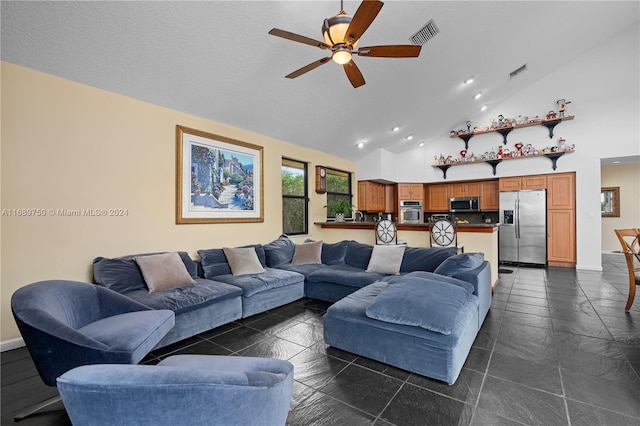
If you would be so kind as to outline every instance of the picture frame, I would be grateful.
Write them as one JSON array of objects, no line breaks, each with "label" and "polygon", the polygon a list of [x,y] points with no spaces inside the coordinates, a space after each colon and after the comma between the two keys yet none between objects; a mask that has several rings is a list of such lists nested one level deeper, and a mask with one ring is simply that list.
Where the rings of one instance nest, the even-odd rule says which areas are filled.
[{"label": "picture frame", "polygon": [[183,126],[176,125],[176,224],[187,224],[253,222],[264,222],[263,195],[263,147],[253,144]]}]

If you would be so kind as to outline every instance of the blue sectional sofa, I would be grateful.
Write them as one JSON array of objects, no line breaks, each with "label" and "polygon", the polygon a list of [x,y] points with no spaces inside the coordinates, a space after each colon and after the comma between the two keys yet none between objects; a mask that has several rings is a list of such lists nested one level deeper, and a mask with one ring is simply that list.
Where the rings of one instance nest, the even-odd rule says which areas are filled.
[{"label": "blue sectional sofa", "polygon": [[[325,316],[325,340],[330,345],[452,383],[464,360],[491,303],[491,287],[488,263],[483,261],[481,267],[461,269],[460,256],[466,259],[473,254],[456,255],[456,248],[430,248],[372,246],[354,241],[343,241],[331,244],[309,241],[298,245],[284,235],[269,243],[235,248],[218,248],[199,250],[200,259],[195,261],[185,252],[172,253],[172,262],[162,262],[163,271],[150,270],[143,260],[169,254],[163,253],[132,255],[115,258],[98,257],[93,261],[94,281],[155,309],[170,309],[175,312],[175,327],[155,348],[161,347],[236,320],[260,313],[305,297],[334,302]],[[365,318],[367,307],[392,288],[402,288],[397,283],[425,281],[466,281],[473,289],[461,305],[455,307],[455,316],[443,315],[444,321],[455,324],[448,334],[406,325]],[[405,337],[413,334],[420,336],[432,352],[426,358],[440,362],[425,370],[418,361],[420,344],[410,351],[396,351]],[[456,274],[453,278],[437,272],[444,263],[453,265]],[[408,362],[393,358],[392,351],[401,352]],[[165,288],[168,275],[173,281]],[[378,345],[386,345],[389,353]],[[414,327],[414,332],[408,331],[407,327]],[[363,334],[349,336],[353,332]],[[370,336],[361,342],[362,336]],[[179,269],[181,274],[173,275]]]}]

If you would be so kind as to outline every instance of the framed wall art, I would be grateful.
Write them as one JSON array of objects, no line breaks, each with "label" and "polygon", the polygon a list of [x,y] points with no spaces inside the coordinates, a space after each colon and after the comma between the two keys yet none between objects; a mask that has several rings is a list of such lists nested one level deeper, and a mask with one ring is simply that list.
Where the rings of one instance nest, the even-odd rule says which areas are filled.
[{"label": "framed wall art", "polygon": [[176,129],[177,169],[176,224],[251,222],[264,222],[263,203],[263,147],[249,143],[177,125]]}]

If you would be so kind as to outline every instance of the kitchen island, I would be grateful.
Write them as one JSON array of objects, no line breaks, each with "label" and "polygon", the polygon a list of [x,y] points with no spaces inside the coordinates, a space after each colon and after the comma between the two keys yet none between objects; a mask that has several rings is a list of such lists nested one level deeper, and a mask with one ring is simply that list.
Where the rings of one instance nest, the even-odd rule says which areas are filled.
[{"label": "kitchen island", "polygon": [[[464,244],[464,252],[483,252],[486,260],[490,262],[493,286],[497,285],[498,275],[498,223],[458,223],[457,228],[457,236],[458,244]],[[376,223],[352,221],[338,222],[328,221],[326,222],[314,222],[315,226],[319,228],[317,234],[321,235],[322,240],[330,243],[350,239],[369,244],[375,244],[375,235]],[[425,223],[423,224],[397,224],[398,240],[405,241],[409,247],[430,247],[430,234],[431,224]]]}]

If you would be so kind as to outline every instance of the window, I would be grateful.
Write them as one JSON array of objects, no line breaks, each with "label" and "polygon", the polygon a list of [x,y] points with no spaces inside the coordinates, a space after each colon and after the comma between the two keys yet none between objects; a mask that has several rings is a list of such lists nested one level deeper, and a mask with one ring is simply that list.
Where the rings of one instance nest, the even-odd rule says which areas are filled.
[{"label": "window", "polygon": [[339,201],[348,203],[348,207],[344,215],[347,218],[351,218],[353,214],[352,205],[351,173],[331,169],[327,169],[327,218],[335,218],[335,207]]},{"label": "window", "polygon": [[308,202],[307,177],[308,171],[307,164],[299,161],[282,158],[282,209],[283,233],[291,235],[308,233]]},{"label": "window", "polygon": [[619,187],[602,187],[601,190],[601,217],[620,217],[620,202]]}]

